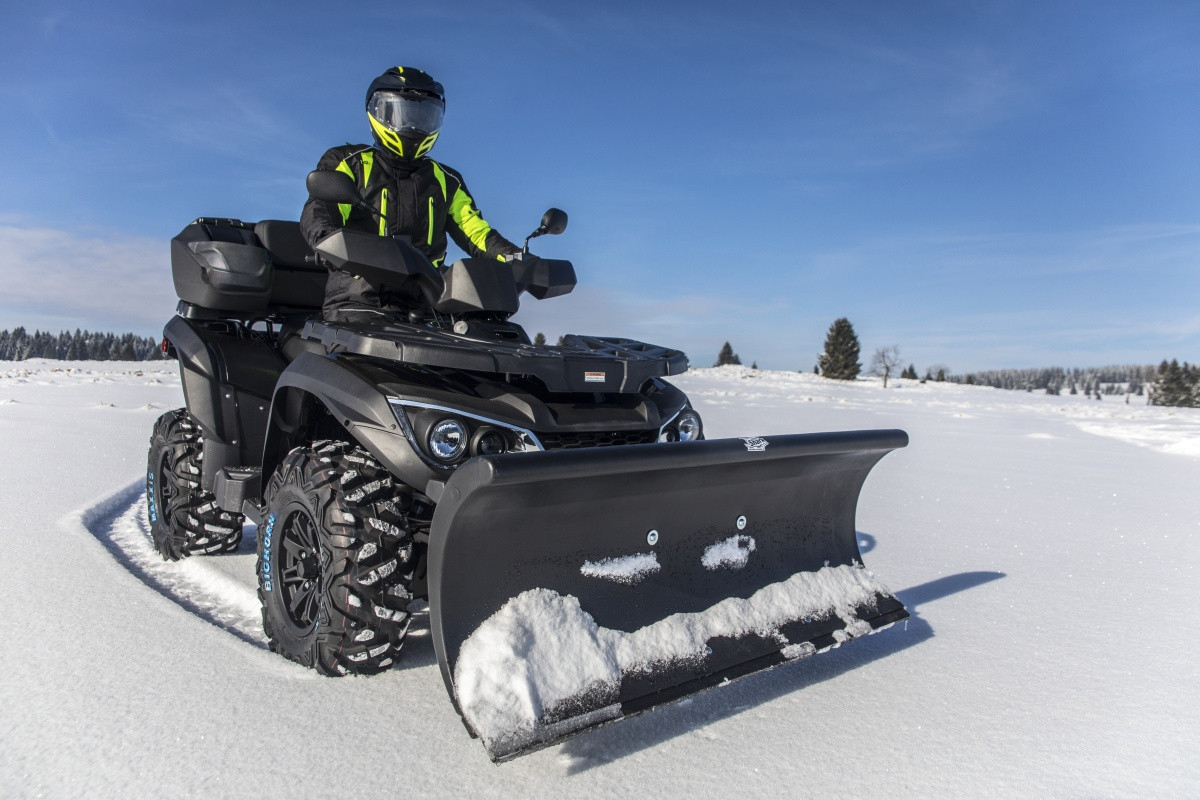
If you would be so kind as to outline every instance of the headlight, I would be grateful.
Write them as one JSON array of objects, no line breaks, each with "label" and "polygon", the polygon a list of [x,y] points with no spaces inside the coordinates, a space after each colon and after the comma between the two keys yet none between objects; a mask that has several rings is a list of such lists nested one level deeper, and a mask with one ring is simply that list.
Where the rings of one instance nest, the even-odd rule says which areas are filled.
[{"label": "headlight", "polygon": [[483,428],[475,435],[471,450],[474,455],[496,455],[506,453],[509,448],[509,441],[501,431],[489,428]]},{"label": "headlight", "polygon": [[448,463],[458,460],[464,454],[467,444],[467,432],[465,426],[457,420],[448,418],[435,423],[430,429],[427,440],[429,452],[437,459]]},{"label": "headlight", "polygon": [[427,466],[440,470],[453,470],[473,456],[544,450],[534,433],[522,427],[480,416],[464,410],[397,398],[388,398],[392,408],[408,442],[419,457]]},{"label": "headlight", "polygon": [[668,425],[663,428],[659,438],[659,442],[681,442],[696,441],[703,438],[702,424],[698,414],[690,410],[685,410]]},{"label": "headlight", "polygon": [[686,442],[699,440],[702,436],[702,425],[699,417],[695,412],[687,411],[680,415],[676,425],[680,441]]}]

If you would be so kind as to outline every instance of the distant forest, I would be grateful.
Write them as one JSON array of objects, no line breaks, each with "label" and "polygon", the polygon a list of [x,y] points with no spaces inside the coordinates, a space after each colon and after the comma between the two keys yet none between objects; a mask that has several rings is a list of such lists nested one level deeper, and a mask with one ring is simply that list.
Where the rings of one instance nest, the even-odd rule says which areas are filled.
[{"label": "distant forest", "polygon": [[[937,378],[933,377],[933,367],[927,372],[926,379],[1058,395],[1064,393],[1101,399],[1106,396],[1147,396],[1150,404],[1166,406],[1200,407],[1200,366],[1164,360],[1160,365],[1121,365],[1084,369],[1044,368],[992,370],[959,375],[947,374],[944,367],[937,367]],[[31,334],[23,326],[0,332],[0,361],[18,361],[35,358],[62,360],[131,361],[158,360],[163,358],[158,340],[129,333],[117,334],[79,330],[55,334],[36,330]],[[727,341],[717,363],[741,364]],[[900,376],[916,378],[915,367],[910,365]]]},{"label": "distant forest", "polygon": [[1056,367],[1033,369],[1007,369],[948,376],[947,380],[963,384],[982,385],[1011,390],[1040,391],[1054,395],[1066,393],[1094,396],[1134,394],[1139,396],[1144,395],[1147,387],[1158,380],[1159,368],[1151,365],[1120,365],[1086,369],[1067,369]]},{"label": "distant forest", "polygon": [[64,331],[57,334],[39,331],[29,332],[22,326],[11,331],[7,330],[0,331],[0,361],[17,361],[35,358],[63,360],[134,361],[163,359],[159,342],[149,337],[140,337],[130,333],[122,334],[102,333],[76,329],[73,333]]},{"label": "distant forest", "polygon": [[959,383],[991,386],[1004,389],[1032,391],[1039,390],[1052,395],[1066,393],[1102,399],[1106,396],[1145,396],[1151,405],[1200,408],[1200,367],[1178,362],[1165,360],[1157,367],[1146,365],[1129,365],[1067,370],[1059,368],[990,371],[951,377],[947,379]]}]

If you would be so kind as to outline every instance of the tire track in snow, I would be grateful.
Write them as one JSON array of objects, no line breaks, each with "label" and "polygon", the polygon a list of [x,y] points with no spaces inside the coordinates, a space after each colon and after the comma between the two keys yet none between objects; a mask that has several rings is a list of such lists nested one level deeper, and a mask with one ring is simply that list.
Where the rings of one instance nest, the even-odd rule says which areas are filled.
[{"label": "tire track in snow", "polygon": [[99,540],[118,562],[142,582],[196,616],[256,647],[267,649],[261,618],[261,610],[255,587],[240,582],[221,571],[216,565],[217,560],[230,557],[218,555],[188,557],[177,562],[164,561],[154,548],[144,513],[146,497],[143,484],[138,480],[91,506],[69,516],[64,522],[70,528],[81,528]]}]

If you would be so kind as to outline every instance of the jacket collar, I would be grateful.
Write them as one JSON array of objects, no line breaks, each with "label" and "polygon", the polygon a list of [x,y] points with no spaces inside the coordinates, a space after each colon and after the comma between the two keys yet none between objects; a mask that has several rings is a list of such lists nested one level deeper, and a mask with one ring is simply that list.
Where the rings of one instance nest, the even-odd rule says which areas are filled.
[{"label": "jacket collar", "polygon": [[401,178],[409,177],[423,166],[427,159],[423,157],[415,160],[400,157],[390,150],[376,143],[375,151],[377,163],[380,163],[390,176]]}]

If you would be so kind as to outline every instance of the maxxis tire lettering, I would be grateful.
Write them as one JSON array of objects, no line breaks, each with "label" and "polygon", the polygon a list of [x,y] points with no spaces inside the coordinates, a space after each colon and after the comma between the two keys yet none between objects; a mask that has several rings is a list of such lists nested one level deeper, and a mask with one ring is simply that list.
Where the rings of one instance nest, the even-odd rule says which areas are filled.
[{"label": "maxxis tire lettering", "polygon": [[194,554],[232,552],[239,548],[242,536],[243,516],[218,508],[213,495],[202,490],[200,481],[203,447],[200,429],[184,408],[164,413],[157,421],[150,440],[146,477],[146,508],[151,536],[158,552],[167,560],[177,560]]}]

